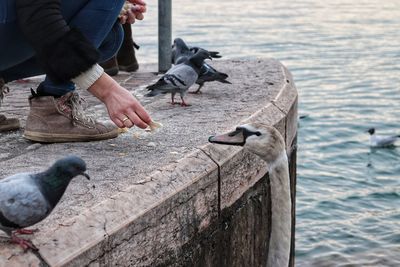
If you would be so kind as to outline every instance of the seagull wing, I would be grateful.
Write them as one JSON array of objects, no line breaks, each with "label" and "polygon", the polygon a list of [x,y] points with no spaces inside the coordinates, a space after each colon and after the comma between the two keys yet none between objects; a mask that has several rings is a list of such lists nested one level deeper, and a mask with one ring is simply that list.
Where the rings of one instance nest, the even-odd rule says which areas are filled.
[{"label": "seagull wing", "polygon": [[374,146],[378,146],[376,147],[383,146],[389,146],[394,145],[394,144],[398,138],[398,136],[375,136],[371,137],[371,144]]}]

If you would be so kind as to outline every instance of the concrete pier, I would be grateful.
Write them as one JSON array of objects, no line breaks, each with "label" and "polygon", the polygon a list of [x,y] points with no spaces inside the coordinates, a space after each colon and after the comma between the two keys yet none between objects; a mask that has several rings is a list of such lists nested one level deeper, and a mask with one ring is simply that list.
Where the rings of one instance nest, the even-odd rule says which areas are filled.
[{"label": "concrete pier", "polygon": [[[0,236],[0,266],[261,266],[267,257],[270,231],[270,187],[266,163],[239,147],[218,146],[207,142],[208,136],[227,131],[240,124],[252,121],[262,121],[275,126],[285,138],[290,159],[293,212],[294,216],[296,173],[297,91],[290,73],[280,62],[272,59],[258,60],[214,60],[212,65],[229,75],[232,84],[208,83],[204,86],[200,95],[186,95],[190,107],[171,106],[169,94],[145,99],[145,85],[156,80],[157,65],[142,65],[139,73],[118,75],[117,80],[138,98],[155,120],[165,125],[157,132],[151,133],[134,128],[112,140],[88,143],[42,144],[32,143],[22,138],[23,130],[7,134],[0,134],[0,179],[17,172],[34,172],[43,170],[58,158],[68,154],[76,154],[85,160],[92,180],[74,179],[59,204],[47,219],[33,227],[40,230],[31,237],[33,242],[39,249],[39,253],[25,252]],[[41,79],[34,78],[25,83],[10,83],[11,92],[6,97],[0,113],[21,118],[23,126],[29,109],[27,99],[30,87],[35,88]],[[104,120],[108,118],[104,105],[83,90],[80,94],[87,99],[88,110]]]}]

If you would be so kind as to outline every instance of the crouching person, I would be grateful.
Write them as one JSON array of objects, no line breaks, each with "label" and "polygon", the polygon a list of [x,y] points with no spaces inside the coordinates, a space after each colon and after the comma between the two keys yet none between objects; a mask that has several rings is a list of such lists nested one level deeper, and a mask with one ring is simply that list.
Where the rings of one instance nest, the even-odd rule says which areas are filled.
[{"label": "crouching person", "polygon": [[[123,32],[118,19],[125,0],[0,0],[0,103],[7,91],[6,84],[11,81],[42,74],[46,74],[44,81],[32,93],[29,99],[30,109],[26,124],[24,136],[32,141],[47,142],[64,142],[101,140],[113,138],[119,134],[117,128],[137,126],[145,129],[152,119],[134,96],[104,72],[98,62],[103,62],[113,57],[120,47],[123,39]],[[76,86],[87,90],[105,104],[110,118],[115,124],[100,123],[83,112],[82,100],[76,90]],[[135,17],[142,19],[146,4],[141,0],[128,0],[136,6],[135,12],[130,12],[124,16],[124,21],[134,21]],[[0,131],[14,130],[20,126],[17,118],[8,118],[0,114]]]}]

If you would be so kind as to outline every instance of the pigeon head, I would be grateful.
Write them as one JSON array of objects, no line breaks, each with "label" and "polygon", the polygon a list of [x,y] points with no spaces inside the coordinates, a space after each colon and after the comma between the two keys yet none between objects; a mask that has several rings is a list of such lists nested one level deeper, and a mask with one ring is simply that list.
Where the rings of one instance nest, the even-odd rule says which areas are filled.
[{"label": "pigeon head", "polygon": [[175,38],[174,41],[173,48],[175,48],[180,51],[189,51],[189,48],[183,40],[184,39],[179,38]]},{"label": "pigeon head", "polygon": [[71,180],[75,177],[79,175],[85,176],[88,180],[90,179],[89,175],[85,173],[86,169],[86,163],[80,158],[76,156],[68,156],[58,160],[47,170],[39,174],[35,175],[37,181],[42,192],[50,204],[54,207],[58,202],[64,193]]},{"label": "pigeon head", "polygon": [[375,132],[375,128],[371,128],[366,131],[371,135],[373,135]]},{"label": "pigeon head", "polygon": [[203,64],[205,59],[212,59],[208,51],[203,49],[199,49],[194,55],[189,58],[190,62],[195,66],[200,69],[201,68]]}]

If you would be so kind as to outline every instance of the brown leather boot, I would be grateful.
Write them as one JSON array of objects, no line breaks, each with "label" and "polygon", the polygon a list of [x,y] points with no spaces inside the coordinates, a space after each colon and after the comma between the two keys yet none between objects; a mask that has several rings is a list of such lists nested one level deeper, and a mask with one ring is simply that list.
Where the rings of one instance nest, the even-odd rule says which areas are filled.
[{"label": "brown leather boot", "polygon": [[119,70],[130,72],[138,71],[139,65],[135,55],[135,49],[139,49],[139,46],[133,41],[132,36],[132,31],[131,24],[127,23],[122,25],[124,30],[124,40],[120,49],[117,55],[117,59]]},{"label": "brown leather boot", "polygon": [[[0,132],[4,132],[8,131],[17,130],[20,128],[20,124],[18,119],[16,118],[8,118],[5,116],[0,114]],[[9,89],[9,88],[5,86],[5,83],[3,79],[1,77],[0,79],[0,107],[2,102],[2,101],[6,93],[8,93]]]},{"label": "brown leather boot", "polygon": [[100,65],[108,75],[113,76],[117,75],[119,71],[118,64],[116,57],[117,56],[115,56],[110,59],[102,63],[100,63]]},{"label": "brown leather boot", "polygon": [[115,125],[108,124],[104,124],[97,122],[92,118],[83,113],[82,103],[83,99],[75,92],[71,92],[59,98],[55,98],[51,96],[32,96],[29,98],[30,106],[30,112],[27,119],[24,137],[33,141],[48,143],[65,142],[77,142],[102,140],[114,138],[118,136],[118,130]]}]

